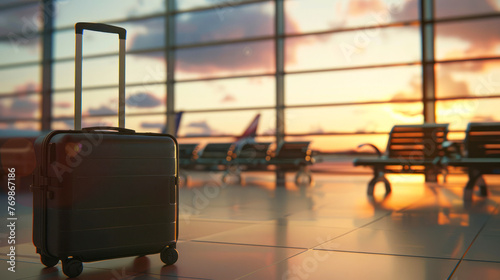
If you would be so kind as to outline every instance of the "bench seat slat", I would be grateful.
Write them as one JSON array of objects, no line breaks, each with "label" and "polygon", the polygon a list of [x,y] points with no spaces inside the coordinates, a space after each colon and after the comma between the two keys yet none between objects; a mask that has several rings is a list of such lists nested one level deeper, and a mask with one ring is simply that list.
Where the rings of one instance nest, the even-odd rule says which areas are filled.
[{"label": "bench seat slat", "polygon": [[354,166],[373,166],[396,165],[406,165],[419,166],[417,165],[425,166],[429,166],[433,165],[433,160],[431,159],[418,159],[410,160],[406,159],[388,158],[372,158],[374,159],[366,158],[358,158],[353,161]]}]

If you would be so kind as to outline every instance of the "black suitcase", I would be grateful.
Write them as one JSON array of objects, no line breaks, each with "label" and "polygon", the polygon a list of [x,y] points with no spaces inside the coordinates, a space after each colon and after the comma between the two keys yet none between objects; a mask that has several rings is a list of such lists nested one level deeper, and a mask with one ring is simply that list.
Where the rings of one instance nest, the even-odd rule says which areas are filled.
[{"label": "black suitcase", "polygon": [[[86,262],[132,256],[138,256],[160,253],[161,260],[168,265],[175,263],[178,257],[176,246],[178,234],[178,146],[174,137],[166,134],[146,133],[137,133],[124,127],[124,83],[125,29],[102,24],[86,23],[75,24],[76,34],[75,130],[64,130],[54,131],[36,140],[35,146],[37,165],[33,178],[33,241],[44,265],[48,267],[55,266],[61,259],[64,273],[69,277],[77,277],[83,270],[82,262]],[[120,34],[120,94],[119,127],[96,127],[80,129],[81,123],[81,51],[83,29]]]}]

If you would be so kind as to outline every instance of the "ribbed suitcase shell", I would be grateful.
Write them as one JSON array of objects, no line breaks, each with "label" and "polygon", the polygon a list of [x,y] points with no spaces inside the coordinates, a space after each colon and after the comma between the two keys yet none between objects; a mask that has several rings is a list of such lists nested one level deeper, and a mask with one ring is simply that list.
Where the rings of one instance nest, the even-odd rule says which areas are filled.
[{"label": "ribbed suitcase shell", "polygon": [[35,147],[38,163],[34,178],[33,241],[39,253],[61,259],[72,257],[84,262],[130,256],[158,253],[166,246],[175,246],[178,232],[178,193],[177,189],[178,147],[175,138],[162,134],[112,132],[97,131],[54,131],[36,140]]}]

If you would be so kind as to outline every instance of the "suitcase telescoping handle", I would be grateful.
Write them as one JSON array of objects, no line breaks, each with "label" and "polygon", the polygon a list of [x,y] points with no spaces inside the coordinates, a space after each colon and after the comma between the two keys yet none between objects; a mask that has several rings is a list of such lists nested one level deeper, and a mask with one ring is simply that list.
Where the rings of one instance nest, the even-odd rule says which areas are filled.
[{"label": "suitcase telescoping handle", "polygon": [[89,132],[106,130],[117,131],[121,133],[135,134],[135,130],[118,127],[99,126],[97,127],[88,127],[82,128],[82,131],[85,132]]},{"label": "suitcase telescoping handle", "polygon": [[119,35],[119,106],[118,111],[119,123],[118,127],[125,128],[125,50],[126,30],[120,27],[98,23],[79,22],[75,24],[76,41],[75,60],[75,105],[74,128],[76,130],[80,130],[82,123],[82,44],[83,30],[87,29],[88,30],[110,33],[115,33]]}]

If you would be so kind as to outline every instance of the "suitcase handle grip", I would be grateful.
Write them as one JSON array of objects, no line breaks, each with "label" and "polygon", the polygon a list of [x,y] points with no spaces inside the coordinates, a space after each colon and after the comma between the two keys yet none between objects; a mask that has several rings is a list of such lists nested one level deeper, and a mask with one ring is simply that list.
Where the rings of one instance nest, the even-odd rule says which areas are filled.
[{"label": "suitcase handle grip", "polygon": [[120,39],[126,39],[126,30],[123,28],[115,26],[100,23],[78,22],[75,26],[75,33],[78,34],[83,34],[83,29],[108,33],[114,33],[118,34]]},{"label": "suitcase handle grip", "polygon": [[117,131],[123,133],[135,134],[135,130],[118,127],[102,126],[97,126],[95,127],[88,127],[82,128],[82,131],[85,132],[90,132],[100,130],[108,130]]},{"label": "suitcase handle grip", "polygon": [[125,127],[125,52],[126,30],[120,27],[98,23],[80,22],[75,24],[75,35],[76,39],[75,46],[75,105],[74,128],[76,130],[80,130],[82,122],[82,46],[83,30],[86,29],[109,33],[117,33],[119,36],[119,82],[118,91],[119,95],[118,102],[118,127]]}]

